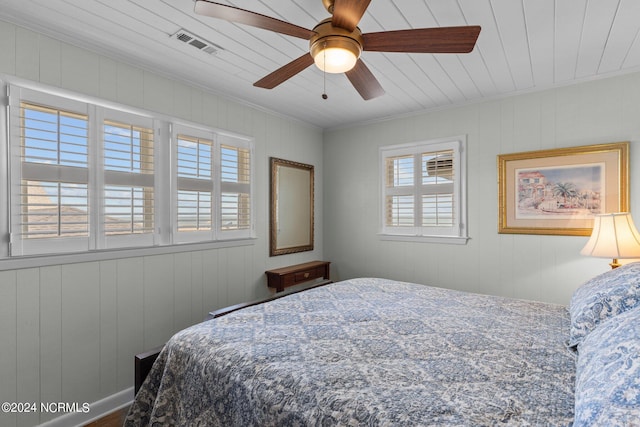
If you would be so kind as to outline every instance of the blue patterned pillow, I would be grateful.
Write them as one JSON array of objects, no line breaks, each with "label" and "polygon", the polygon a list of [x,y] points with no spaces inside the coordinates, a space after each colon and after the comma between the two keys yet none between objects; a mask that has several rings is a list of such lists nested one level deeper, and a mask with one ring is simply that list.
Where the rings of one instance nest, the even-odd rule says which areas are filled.
[{"label": "blue patterned pillow", "polygon": [[570,307],[571,320],[569,346],[575,347],[593,330],[601,323],[610,318],[640,305],[640,262],[634,262],[606,272],[588,281],[575,291],[571,300]]},{"label": "blue patterned pillow", "polygon": [[640,307],[626,312],[607,321],[587,336],[579,346],[579,353],[576,370],[575,399],[575,419],[574,426],[631,426],[640,424]]}]

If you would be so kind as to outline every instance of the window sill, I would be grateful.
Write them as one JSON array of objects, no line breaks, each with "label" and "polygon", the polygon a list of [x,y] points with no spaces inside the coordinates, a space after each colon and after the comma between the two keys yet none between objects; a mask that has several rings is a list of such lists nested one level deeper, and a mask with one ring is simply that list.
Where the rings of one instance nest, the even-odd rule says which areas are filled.
[{"label": "window sill", "polygon": [[26,256],[7,258],[0,259],[0,271],[29,268],[99,261],[127,258],[149,256],[216,249],[234,247],[254,245],[257,239],[255,238],[245,238],[241,239],[229,240],[210,242],[187,243],[145,248],[128,248],[72,253]]},{"label": "window sill", "polygon": [[469,237],[449,236],[429,236],[411,235],[389,234],[378,233],[378,235],[381,241],[400,241],[407,242],[430,243],[465,245],[470,238]]}]

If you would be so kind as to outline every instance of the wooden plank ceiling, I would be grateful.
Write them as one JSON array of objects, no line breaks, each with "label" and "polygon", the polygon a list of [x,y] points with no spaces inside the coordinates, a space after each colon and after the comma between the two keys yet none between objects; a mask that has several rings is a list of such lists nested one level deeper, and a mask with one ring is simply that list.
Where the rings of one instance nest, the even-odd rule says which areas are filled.
[{"label": "wooden plank ceiling", "polygon": [[[39,31],[67,42],[195,84],[222,95],[291,116],[325,129],[431,109],[437,109],[520,92],[538,90],[640,70],[640,0],[373,0],[359,25],[363,33],[412,28],[467,25],[480,25],[482,29],[475,50],[469,54],[411,54],[364,52],[362,58],[387,92],[384,96],[364,102],[343,74],[323,74],[314,65],[272,90],[253,87],[252,83],[308,51],[308,43],[304,40],[194,14],[194,0],[0,0],[0,19]],[[225,3],[310,28],[328,16],[320,0],[218,0]],[[216,54],[209,55],[169,36],[184,28],[220,48]],[[325,83],[328,99],[322,99]]]}]

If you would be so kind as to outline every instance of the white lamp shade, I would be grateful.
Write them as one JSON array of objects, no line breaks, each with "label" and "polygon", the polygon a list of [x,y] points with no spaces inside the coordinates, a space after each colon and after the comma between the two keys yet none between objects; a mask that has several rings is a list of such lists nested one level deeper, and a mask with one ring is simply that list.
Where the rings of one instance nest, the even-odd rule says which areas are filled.
[{"label": "white lamp shade", "polygon": [[626,258],[640,258],[640,235],[635,227],[630,213],[612,213],[608,214],[596,215],[591,236],[589,240],[580,253],[584,255],[605,258],[621,259]]}]

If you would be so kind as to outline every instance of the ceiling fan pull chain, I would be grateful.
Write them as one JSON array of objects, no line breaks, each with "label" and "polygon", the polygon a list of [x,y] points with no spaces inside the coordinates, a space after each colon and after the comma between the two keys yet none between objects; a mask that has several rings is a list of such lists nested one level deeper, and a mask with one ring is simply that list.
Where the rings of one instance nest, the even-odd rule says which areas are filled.
[{"label": "ceiling fan pull chain", "polygon": [[[328,96],[326,93],[326,72],[323,68],[323,90],[322,99],[326,100],[327,98],[328,100]],[[326,65],[326,42],[325,40],[324,45],[323,53],[324,57],[323,60]]]}]

